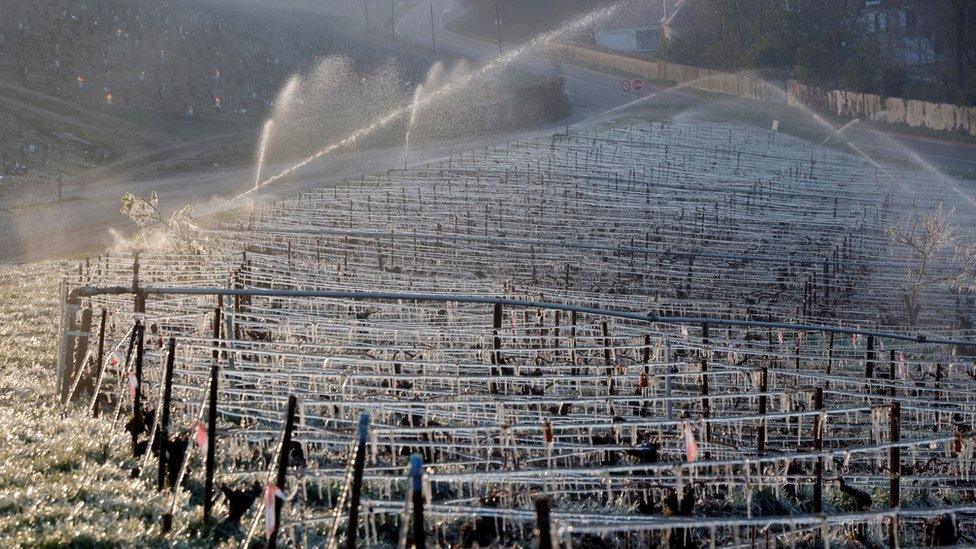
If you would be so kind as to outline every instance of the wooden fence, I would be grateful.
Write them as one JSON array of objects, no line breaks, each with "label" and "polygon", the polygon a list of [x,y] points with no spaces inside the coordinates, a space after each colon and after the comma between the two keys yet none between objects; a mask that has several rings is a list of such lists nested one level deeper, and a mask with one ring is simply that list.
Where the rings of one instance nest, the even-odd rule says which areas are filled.
[{"label": "wooden fence", "polygon": [[857,118],[930,129],[940,131],[965,133],[976,137],[976,108],[942,103],[937,103],[840,90],[828,90],[802,84],[792,80],[788,82],[787,94],[789,105],[804,105],[814,110],[848,118]]}]

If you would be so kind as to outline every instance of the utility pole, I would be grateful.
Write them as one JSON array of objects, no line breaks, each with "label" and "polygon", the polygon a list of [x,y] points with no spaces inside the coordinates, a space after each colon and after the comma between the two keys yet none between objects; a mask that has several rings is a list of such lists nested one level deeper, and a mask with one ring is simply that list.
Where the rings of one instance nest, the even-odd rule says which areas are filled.
[{"label": "utility pole", "polygon": [[63,200],[63,184],[62,177],[65,171],[66,152],[67,142],[62,139],[60,143],[60,164],[58,168],[59,174],[57,177],[58,195],[58,203],[61,204]]},{"label": "utility pole", "polygon": [[435,30],[434,19],[433,0],[431,0],[430,7],[430,18],[431,30],[432,46],[432,50],[436,55],[436,45]]},{"label": "utility pole", "polygon": [[499,54],[503,53],[501,23],[499,4],[498,0],[495,1],[496,13],[496,22],[498,42]]},{"label": "utility pole", "polygon": [[395,0],[390,0],[391,12],[391,21],[390,19],[391,33],[394,41],[397,41],[396,34],[396,30],[395,7]]},{"label": "utility pole", "polygon": [[965,67],[964,58],[964,49],[966,32],[964,27],[966,18],[966,2],[959,0],[954,1],[955,9],[955,23],[954,27],[955,33],[953,58],[954,56],[954,74],[953,83],[955,88],[953,92],[953,97],[950,97],[950,101],[959,101],[964,98],[963,87]]},{"label": "utility pole", "polygon": [[365,22],[366,32],[368,33],[370,29],[368,13],[368,0],[363,0],[364,8],[364,12]]}]

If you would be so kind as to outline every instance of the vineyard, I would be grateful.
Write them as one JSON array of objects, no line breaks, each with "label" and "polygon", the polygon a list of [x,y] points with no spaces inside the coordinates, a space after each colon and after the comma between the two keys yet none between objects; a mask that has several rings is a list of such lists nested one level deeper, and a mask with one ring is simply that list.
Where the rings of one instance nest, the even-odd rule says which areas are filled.
[{"label": "vineyard", "polygon": [[[976,485],[971,478],[976,421],[974,299],[964,287],[931,284],[907,300],[905,282],[915,263],[911,250],[892,239],[891,231],[943,201],[950,182],[774,132],[716,123],[668,121],[586,129],[503,145],[321,188],[239,213],[236,220],[202,232],[202,252],[112,252],[87,261],[63,281],[59,373],[61,397],[129,434],[137,475],[171,498],[171,511],[158,519],[166,532],[189,510],[214,528],[199,534],[224,543],[317,546],[448,546],[627,547],[921,546],[976,543]],[[941,249],[924,268],[927,278],[948,278],[954,264]],[[957,234],[973,235],[972,218],[952,216]]]}]

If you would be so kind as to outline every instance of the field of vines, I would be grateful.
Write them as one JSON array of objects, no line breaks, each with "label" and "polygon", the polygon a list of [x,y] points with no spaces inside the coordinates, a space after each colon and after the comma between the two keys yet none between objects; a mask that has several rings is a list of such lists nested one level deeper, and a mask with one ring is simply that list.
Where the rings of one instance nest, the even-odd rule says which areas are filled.
[{"label": "field of vines", "polygon": [[[594,128],[491,147],[432,163],[328,186],[240,213],[236,220],[202,233],[203,252],[109,253],[84,262],[64,280],[59,365],[61,394],[75,413],[97,416],[98,425],[124,435],[132,471],[163,504],[157,527],[184,535],[190,520],[200,540],[311,546],[782,547],[963,545],[976,542],[976,485],[971,478],[976,420],[973,297],[963,289],[927,284],[912,314],[905,312],[905,280],[914,256],[890,237],[890,230],[938,206],[947,182],[768,131],[722,124],[667,121]],[[953,264],[936,254],[925,276],[949,272]],[[954,216],[957,234],[973,234],[972,219]]]}]

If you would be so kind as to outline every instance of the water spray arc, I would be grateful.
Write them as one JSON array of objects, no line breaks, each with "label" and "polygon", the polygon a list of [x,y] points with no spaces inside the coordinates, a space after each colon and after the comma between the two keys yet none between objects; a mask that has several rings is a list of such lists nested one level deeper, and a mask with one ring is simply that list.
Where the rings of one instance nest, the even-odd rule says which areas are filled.
[{"label": "water spray arc", "polygon": [[299,77],[296,75],[290,78],[281,90],[276,98],[274,108],[271,115],[265,122],[260,136],[256,162],[254,188],[257,188],[260,184],[262,172],[265,161],[268,146],[274,127],[274,120],[288,110],[301,82]]},{"label": "water spray arc", "polygon": [[256,187],[260,184],[262,171],[267,149],[268,142],[274,125],[274,118],[270,118],[266,120],[262,130],[259,142],[255,172],[254,186]]},{"label": "water spray arc", "polygon": [[[857,123],[861,120],[859,118],[855,118],[843,126],[836,130],[836,135],[839,136],[847,129],[856,123]],[[819,151],[822,147],[828,143],[835,135],[829,135],[823,139],[820,144],[816,147],[815,152]]]},{"label": "water spray arc", "polygon": [[553,31],[539,35],[518,48],[511,50],[476,70],[463,75],[452,82],[428,93],[417,101],[394,109],[371,123],[357,130],[340,141],[322,148],[304,159],[259,183],[252,188],[233,198],[232,202],[240,200],[306,166],[314,161],[343,147],[355,143],[400,118],[408,115],[416,109],[424,107],[444,97],[465,87],[474,82],[510,65],[526,54],[564,34],[580,28],[584,28],[612,15],[619,8],[616,4],[590,13],[574,20]]},{"label": "water spray arc", "polygon": [[405,136],[404,155],[404,168],[408,167],[411,133],[416,121],[419,100],[424,90],[424,86],[422,83],[417,85],[414,92],[411,107],[410,115]]}]

